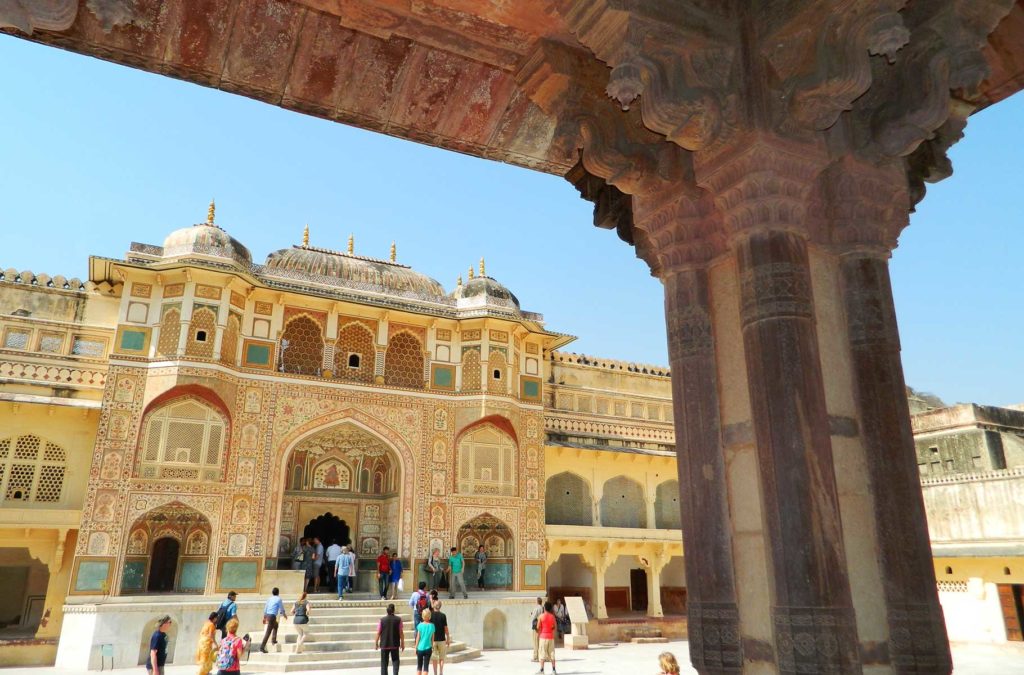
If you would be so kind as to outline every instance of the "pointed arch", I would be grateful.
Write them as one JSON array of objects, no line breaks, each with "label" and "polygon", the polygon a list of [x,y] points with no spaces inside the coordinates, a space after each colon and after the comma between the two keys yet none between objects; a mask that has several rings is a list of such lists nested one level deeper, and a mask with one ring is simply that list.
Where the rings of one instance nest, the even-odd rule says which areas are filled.
[{"label": "pointed arch", "polygon": [[375,337],[372,331],[366,324],[356,321],[350,321],[339,329],[334,352],[334,378],[365,383],[372,383],[374,379],[374,372],[376,349]]},{"label": "pointed arch", "polygon": [[463,494],[498,495],[510,496],[516,494],[516,468],[517,444],[515,438],[504,429],[491,421],[481,422],[469,426],[459,435],[456,448],[456,492]]},{"label": "pointed arch", "polygon": [[547,478],[545,490],[545,524],[557,525],[593,526],[592,491],[589,482],[581,476],[573,472],[565,471]]}]

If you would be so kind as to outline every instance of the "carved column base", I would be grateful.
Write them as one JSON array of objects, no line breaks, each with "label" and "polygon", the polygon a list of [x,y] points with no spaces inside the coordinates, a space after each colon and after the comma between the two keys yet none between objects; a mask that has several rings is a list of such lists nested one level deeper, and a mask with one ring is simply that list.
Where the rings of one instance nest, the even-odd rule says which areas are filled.
[{"label": "carved column base", "polygon": [[734,604],[688,602],[688,634],[691,662],[700,673],[732,673],[741,672],[743,668],[743,656],[741,645],[738,607]]},{"label": "carved column base", "polygon": [[772,615],[779,672],[799,674],[826,673],[861,673],[859,654],[845,646],[857,644],[857,630],[852,608],[820,607],[772,607]]}]

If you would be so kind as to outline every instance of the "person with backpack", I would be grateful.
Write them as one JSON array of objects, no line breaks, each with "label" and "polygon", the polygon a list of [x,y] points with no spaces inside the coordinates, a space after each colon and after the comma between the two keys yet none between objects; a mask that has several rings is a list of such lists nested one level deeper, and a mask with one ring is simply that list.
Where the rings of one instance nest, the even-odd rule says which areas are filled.
[{"label": "person with backpack", "polygon": [[394,603],[388,603],[386,610],[386,615],[379,621],[375,643],[375,649],[381,649],[381,675],[387,675],[387,665],[389,658],[392,663],[393,675],[398,675],[400,658],[398,650],[405,651],[405,639],[402,619],[395,614],[395,607]]},{"label": "person with backpack", "polygon": [[292,610],[293,620],[293,624],[298,634],[295,650],[296,654],[302,653],[302,649],[306,638],[306,626],[309,620],[309,602],[307,598],[307,593],[303,592],[294,605]]},{"label": "person with backpack", "polygon": [[237,605],[235,601],[237,596],[236,592],[232,591],[228,593],[227,597],[221,604],[218,609],[215,621],[216,629],[220,631],[222,640],[226,635],[226,626],[229,621],[237,615]]},{"label": "person with backpack", "polygon": [[408,605],[413,609],[414,627],[418,626],[422,619],[422,612],[429,608],[429,596],[426,591],[426,582],[421,581],[418,585],[418,589],[412,593]]},{"label": "person with backpack", "polygon": [[381,554],[377,557],[378,585],[379,596],[381,600],[386,599],[391,571],[391,562],[389,552],[389,547],[385,546],[382,550]]},{"label": "person with backpack", "polygon": [[248,635],[240,639],[237,635],[239,624],[238,618],[231,618],[226,625],[227,636],[221,641],[217,654],[216,665],[219,675],[236,675],[240,673],[240,657],[248,642]]},{"label": "person with backpack", "polygon": [[431,588],[435,590],[440,589],[443,572],[439,548],[434,548],[426,564],[426,570],[431,579]]}]

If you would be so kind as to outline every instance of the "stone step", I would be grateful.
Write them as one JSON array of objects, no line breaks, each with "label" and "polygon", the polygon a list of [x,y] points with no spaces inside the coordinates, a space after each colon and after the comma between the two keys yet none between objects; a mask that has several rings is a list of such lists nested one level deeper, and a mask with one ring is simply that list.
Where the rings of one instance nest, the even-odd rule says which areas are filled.
[{"label": "stone step", "polygon": [[[312,643],[307,640],[303,646],[303,652],[298,654],[294,653],[294,645],[290,644],[282,647],[281,651],[275,651],[272,647],[267,654],[258,653],[258,647],[250,653],[251,659],[256,659],[277,662],[301,662],[331,660],[348,660],[354,658],[362,658],[377,652],[373,648],[371,643],[356,641],[340,641],[320,643]],[[465,643],[454,641],[449,648],[449,654],[458,653],[471,649]],[[407,651],[411,650],[411,643],[407,641]]]},{"label": "stone step", "polygon": [[[326,660],[306,661],[270,661],[265,659],[268,655],[256,654],[248,661],[242,664],[243,671],[280,672],[298,672],[316,670],[365,668],[379,668],[380,662],[380,652],[372,649],[367,656],[349,659],[340,659],[330,658]],[[480,651],[476,649],[467,649],[454,653],[450,653],[446,659],[446,663],[458,663],[480,657]],[[400,658],[401,665],[415,664],[415,652],[408,647]]]},{"label": "stone step", "polygon": [[[316,643],[342,640],[367,642],[372,644],[376,637],[376,630],[364,630],[358,631],[350,630],[343,628],[326,631],[306,631],[306,642],[316,642]],[[281,636],[282,642],[286,644],[294,644],[297,640],[297,634],[289,634]],[[415,633],[410,628],[405,631],[407,641],[414,639]]]},{"label": "stone step", "polygon": [[635,637],[630,640],[631,643],[636,644],[646,644],[665,643],[669,642],[668,638],[664,637]]}]

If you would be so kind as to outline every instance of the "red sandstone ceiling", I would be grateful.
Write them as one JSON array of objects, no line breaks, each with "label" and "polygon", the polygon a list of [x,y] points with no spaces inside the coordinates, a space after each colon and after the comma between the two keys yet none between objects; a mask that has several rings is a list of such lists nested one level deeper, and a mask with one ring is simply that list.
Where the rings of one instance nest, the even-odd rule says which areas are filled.
[{"label": "red sandstone ceiling", "polygon": [[[512,73],[537,40],[544,38],[582,49],[563,21],[557,7],[562,0],[198,0],[77,0],[46,0],[54,16],[71,14],[73,21],[67,29],[49,30],[37,21],[32,40],[232,92],[305,113],[457,151],[562,175],[576,162],[556,140],[556,121],[542,112],[518,88]],[[993,104],[1024,87],[1024,0],[1020,0],[991,36],[985,53],[992,72],[982,89],[981,105]],[[15,6],[31,7],[31,0],[12,0]],[[690,3],[717,8],[722,4],[694,1]],[[10,27],[4,31],[25,36]],[[673,11],[659,6],[653,11]]]}]

